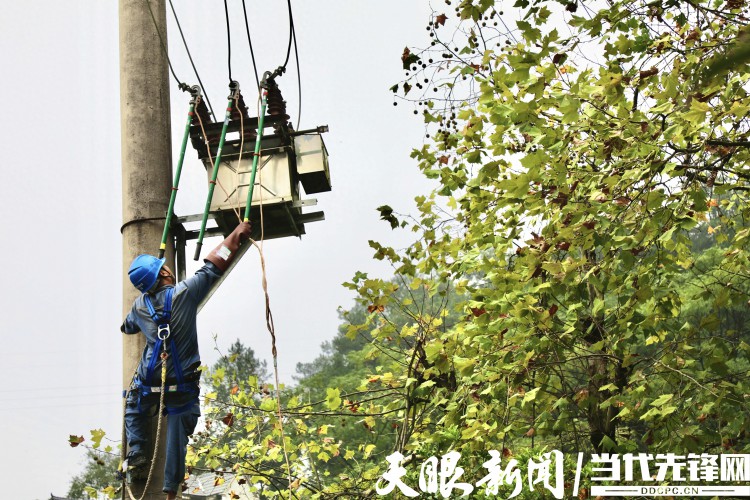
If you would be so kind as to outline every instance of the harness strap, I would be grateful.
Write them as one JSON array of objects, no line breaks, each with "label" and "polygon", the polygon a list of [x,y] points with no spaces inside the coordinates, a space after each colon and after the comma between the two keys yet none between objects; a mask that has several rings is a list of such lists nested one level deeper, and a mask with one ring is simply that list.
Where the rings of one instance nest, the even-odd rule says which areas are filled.
[{"label": "harness strap", "polygon": [[144,301],[148,309],[152,319],[159,326],[169,323],[171,319],[172,305],[172,300],[174,291],[174,287],[169,287],[166,291],[164,306],[161,315],[157,314],[154,307],[149,294],[148,293],[144,294]]},{"label": "harness strap", "polygon": [[146,380],[140,382],[143,388],[143,384],[149,384],[153,383],[153,378],[157,362],[162,345],[162,340],[157,338],[152,354],[149,364],[147,368],[146,376]]},{"label": "harness strap", "polygon": [[[146,293],[143,297],[152,319],[157,325],[160,331],[164,328],[169,328],[169,323],[171,319],[172,303],[174,288],[171,287],[166,290],[163,310],[161,315],[157,314],[154,307],[150,296]],[[144,396],[151,393],[150,387],[144,384],[152,384],[156,367],[163,342],[161,335],[157,335],[157,339],[155,343],[146,373],[146,380],[141,381],[141,392]],[[175,351],[173,348],[172,353],[176,360]],[[172,338],[171,342],[174,346],[174,341]]]},{"label": "harness strap", "polygon": [[[157,313],[148,294],[144,294],[144,301],[152,319],[157,325],[159,333],[156,340],[146,374],[146,380],[139,383],[141,396],[146,396],[150,394],[162,392],[161,386],[152,386],[159,354],[162,348],[166,351],[168,343],[177,384],[168,386],[163,392],[196,392],[196,388],[192,384],[185,381],[184,371],[178,353],[178,349],[173,337],[169,334],[174,288],[170,287],[166,291],[164,305],[161,315]],[[168,337],[162,337],[161,332],[167,330]],[[161,362],[166,363],[166,358]],[[184,412],[181,406],[179,409]]]},{"label": "harness strap", "polygon": [[181,363],[179,358],[176,344],[174,339],[170,339],[170,347],[175,375],[178,385],[184,385],[184,375]]},{"label": "harness strap", "polygon": [[[196,392],[195,382],[191,383],[179,384],[165,386],[164,390],[166,393],[179,392]],[[161,386],[146,386],[146,388],[150,390],[151,393],[157,393],[161,392]]]},{"label": "harness strap", "polygon": [[196,404],[197,400],[197,391],[196,393],[196,398],[181,406],[177,407],[173,407],[165,406],[163,413],[170,415],[174,415],[182,413],[186,411]]}]

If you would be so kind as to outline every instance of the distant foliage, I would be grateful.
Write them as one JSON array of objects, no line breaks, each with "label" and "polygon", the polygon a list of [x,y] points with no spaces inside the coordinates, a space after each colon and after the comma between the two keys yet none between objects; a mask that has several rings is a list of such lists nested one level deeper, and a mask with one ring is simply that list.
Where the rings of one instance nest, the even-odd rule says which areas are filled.
[{"label": "distant foliage", "polygon": [[86,454],[86,464],[82,473],[73,477],[67,496],[73,500],[98,500],[102,498],[114,498],[119,494],[120,484],[116,478],[116,472],[119,467],[119,456],[112,454],[89,449]]}]

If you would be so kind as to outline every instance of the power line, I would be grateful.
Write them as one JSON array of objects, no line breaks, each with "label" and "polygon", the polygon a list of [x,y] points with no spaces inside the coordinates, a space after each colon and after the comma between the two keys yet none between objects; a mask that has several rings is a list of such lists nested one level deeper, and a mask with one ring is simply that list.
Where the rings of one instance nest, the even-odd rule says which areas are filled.
[{"label": "power line", "polygon": [[225,17],[226,21],[227,35],[228,59],[228,70],[230,84],[233,81],[231,67],[231,38],[229,16],[227,2],[227,0],[224,0]]},{"label": "power line", "polygon": [[251,40],[247,14],[245,0],[242,0],[242,4],[247,36],[248,41],[251,55],[256,83],[257,88],[260,88],[258,73],[254,53],[253,46]]},{"label": "power line", "polygon": [[172,75],[176,81],[179,89],[184,91],[189,90],[189,87],[178,78],[172,66],[172,64],[168,54],[167,49],[157,23],[150,4],[149,0],[144,0],[148,9],[156,31],[159,38],[162,50],[164,54],[167,59],[168,65]]},{"label": "power line", "polygon": [[288,45],[287,51],[286,55],[285,60],[282,66],[286,69],[290,57],[291,51],[292,43],[294,35],[293,28],[293,18],[292,11],[291,0],[287,0],[288,8],[290,29]]},{"label": "power line", "polygon": [[299,61],[299,55],[297,45],[296,35],[294,25],[293,14],[291,0],[287,0],[289,19],[289,38],[286,56],[282,67],[286,69],[290,58],[292,45],[294,45],[297,72],[298,86],[298,113],[297,128],[298,130],[301,118],[301,79]]},{"label": "power line", "polygon": [[290,14],[291,30],[292,36],[294,43],[294,47],[296,64],[298,84],[298,118],[297,123],[296,130],[299,130],[301,118],[302,101],[301,80],[300,68],[299,55],[297,45],[296,33],[291,12],[291,3],[289,3]]},{"label": "power line", "polygon": [[203,92],[203,95],[207,103],[212,116],[215,122],[216,121],[216,117],[209,99],[207,93],[207,91],[200,77],[197,69],[195,65],[189,49],[179,20],[174,7],[172,0],[169,0],[169,4],[171,9],[179,31],[181,37],[189,59],[194,72]]},{"label": "power line", "polygon": [[118,391],[114,390],[103,393],[89,393],[73,394],[51,395],[40,396],[40,395],[18,398],[0,398],[0,405],[4,405],[9,402],[26,401],[45,401],[53,399],[87,399],[97,397],[105,397],[114,398],[112,397],[121,398],[122,396],[122,390]]},{"label": "power line", "polygon": [[69,404],[58,404],[38,406],[16,407],[0,406],[0,412],[16,411],[25,410],[33,410],[65,408],[75,408],[91,406],[99,406],[106,405],[111,406],[113,401],[102,401],[100,402],[89,402]]},{"label": "power line", "polygon": [[103,385],[79,386],[68,385],[60,387],[32,387],[13,389],[8,389],[0,390],[0,393],[32,392],[41,391],[67,391],[72,389],[77,390],[82,389],[119,388],[123,388],[118,384],[107,384]]},{"label": "power line", "polygon": [[296,129],[298,130],[299,128],[301,117],[301,109],[302,105],[301,98],[301,79],[298,49],[294,24],[291,0],[287,0],[289,19],[289,38],[286,56],[282,66],[285,70],[290,59],[292,45],[294,45],[298,84],[298,117]]}]

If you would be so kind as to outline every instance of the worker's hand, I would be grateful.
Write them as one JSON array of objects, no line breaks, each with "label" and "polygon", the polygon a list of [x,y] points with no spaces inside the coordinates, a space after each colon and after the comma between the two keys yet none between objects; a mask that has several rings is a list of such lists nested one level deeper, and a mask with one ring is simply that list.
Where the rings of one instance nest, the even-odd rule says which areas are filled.
[{"label": "worker's hand", "polygon": [[252,231],[252,227],[250,222],[240,222],[233,232],[239,235],[243,242],[249,239],[250,235]]}]

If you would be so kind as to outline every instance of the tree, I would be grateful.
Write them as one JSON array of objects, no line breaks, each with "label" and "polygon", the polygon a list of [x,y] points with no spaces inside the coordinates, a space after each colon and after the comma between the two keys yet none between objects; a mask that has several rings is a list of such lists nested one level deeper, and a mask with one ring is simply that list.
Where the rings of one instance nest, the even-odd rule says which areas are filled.
[{"label": "tree", "polygon": [[[486,449],[544,444],[572,451],[748,450],[746,401],[747,337],[727,324],[723,312],[698,318],[695,311],[729,311],[747,307],[748,140],[747,67],[742,64],[706,72],[705,60],[722,61],[744,29],[747,11],[743,2],[569,2],[517,0],[515,16],[504,14],[496,1],[459,1],[452,16],[435,12],[428,26],[432,45],[424,51],[405,50],[402,58],[408,79],[392,89],[406,97],[416,86],[429,140],[412,154],[426,176],[439,181],[439,189],[418,200],[421,217],[412,227],[422,238],[405,253],[379,246],[375,257],[389,259],[403,276],[437,275],[472,297],[463,304],[467,320],[429,339],[423,348],[433,377],[456,374],[456,389],[449,394],[433,395],[427,405],[443,402],[442,431],[414,429],[403,450]],[[706,259],[695,253],[690,237],[697,229],[712,234],[718,248]],[[363,301],[371,300],[371,292],[359,288]]]},{"label": "tree", "polygon": [[[399,428],[405,421],[404,411],[417,388],[401,384],[397,377],[409,363],[402,361],[406,354],[425,337],[423,330],[444,322],[441,318],[449,317],[450,296],[443,287],[440,301],[424,287],[420,290],[401,287],[394,282],[382,285],[390,295],[411,301],[411,308],[395,308],[387,313],[376,304],[358,305],[343,315],[346,320],[333,340],[324,344],[324,353],[312,362],[298,365],[300,376],[297,387],[281,390],[268,385],[227,382],[239,357],[228,358],[229,365],[217,365],[207,374],[214,387],[234,387],[224,399],[214,392],[206,396],[206,429],[198,433],[192,460],[194,466],[211,469],[220,474],[230,470],[243,476],[245,486],[266,496],[285,495],[290,479],[298,496],[333,493],[357,496],[369,487],[379,461],[395,447]],[[283,470],[288,460],[291,467],[287,477]],[[339,478],[343,476],[350,478],[344,484]],[[365,273],[357,276],[367,280]]]},{"label": "tree", "polygon": [[218,399],[225,401],[229,399],[229,395],[241,386],[249,385],[255,387],[268,381],[269,377],[266,361],[257,359],[253,349],[244,345],[238,338],[230,347],[227,353],[218,360],[204,377],[204,383],[214,387]]},{"label": "tree", "polygon": [[[348,336],[369,335],[368,346],[387,358],[358,390],[369,397],[383,392],[356,416],[397,423],[394,447],[413,464],[455,448],[464,451],[463,469],[480,475],[488,450],[526,457],[552,447],[567,452],[746,452],[750,449],[747,372],[750,366],[746,321],[749,295],[748,270],[749,112],[745,32],[748,9],[737,0],[612,1],[603,4],[564,0],[517,0],[512,13],[493,0],[460,0],[449,13],[434,12],[429,24],[430,46],[424,50],[405,49],[401,59],[408,78],[391,89],[421,106],[429,139],[412,153],[423,174],[439,183],[434,192],[417,198],[419,214],[411,221],[384,204],[380,214],[393,228],[408,227],[418,235],[413,245],[401,252],[372,241],[376,258],[391,262],[397,281],[377,280],[358,272],[347,286],[357,292],[358,313],[349,317]],[[252,409],[266,411],[263,417],[243,414],[242,422],[263,422],[267,429],[257,436],[256,454],[231,463],[240,470],[279,459],[279,438],[289,451],[290,489],[278,483],[275,495],[367,497],[386,466],[383,457],[394,450],[328,440],[329,425],[307,424],[340,413],[346,399],[339,388],[329,386],[319,402],[267,397]],[[343,452],[344,458],[359,464],[332,481],[314,481],[314,462]],[[349,360],[350,352],[303,368],[306,379]],[[417,471],[410,470],[404,480],[416,485]],[[293,428],[282,435],[282,422]],[[725,62],[738,53],[736,65]]]},{"label": "tree", "polygon": [[103,496],[113,498],[120,488],[119,482],[116,478],[116,472],[119,467],[119,457],[113,454],[101,452],[89,449],[86,454],[86,463],[83,471],[78,475],[73,477],[67,496],[72,499],[81,500],[98,499]]},{"label": "tree", "polygon": [[[410,373],[410,366],[417,366],[416,360],[409,361],[406,354],[417,349],[424,336],[421,331],[435,318],[442,318],[443,326],[456,320],[450,310],[456,299],[447,286],[442,288],[443,296],[439,301],[429,294],[427,288],[411,289],[396,279],[384,284],[391,300],[409,305],[388,310],[377,304],[382,298],[366,304],[358,303],[340,317],[343,321],[336,338],[323,344],[323,352],[314,362],[298,365],[299,380],[295,390],[299,397],[312,401],[324,399],[331,388],[336,388],[344,399],[342,405],[350,414],[333,418],[327,413],[311,416],[309,425],[336,424],[331,434],[345,448],[378,450],[368,462],[384,461],[384,456],[395,449],[400,429],[404,423],[401,407],[407,407],[409,399],[417,397],[418,384],[402,385],[393,374]],[[358,476],[353,460],[344,453],[316,465],[318,483],[324,484],[337,482],[340,474]],[[369,406],[371,415],[365,417],[359,410]],[[410,377],[416,381],[420,374],[412,373]],[[359,274],[363,279],[367,280],[367,275]],[[330,478],[321,477],[321,471]]]}]

